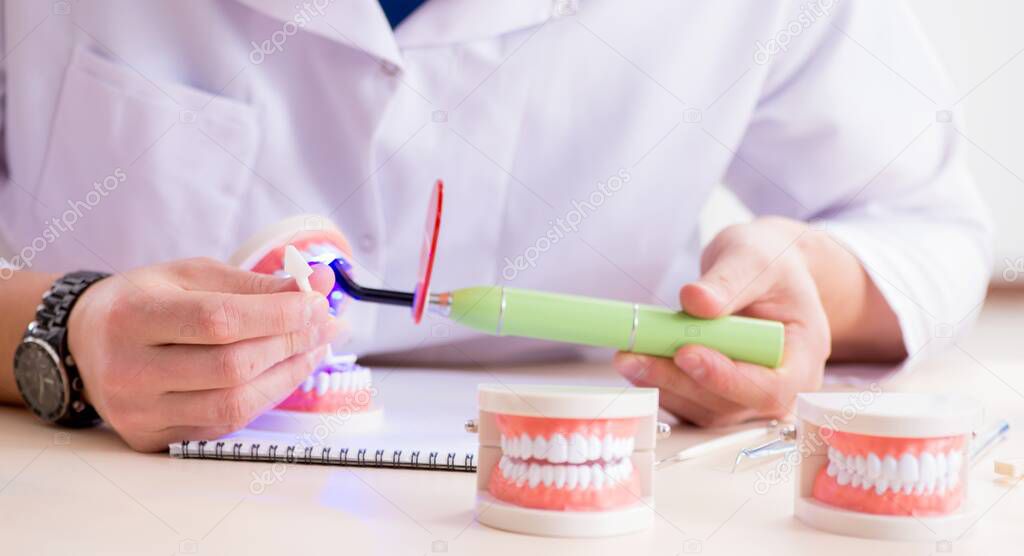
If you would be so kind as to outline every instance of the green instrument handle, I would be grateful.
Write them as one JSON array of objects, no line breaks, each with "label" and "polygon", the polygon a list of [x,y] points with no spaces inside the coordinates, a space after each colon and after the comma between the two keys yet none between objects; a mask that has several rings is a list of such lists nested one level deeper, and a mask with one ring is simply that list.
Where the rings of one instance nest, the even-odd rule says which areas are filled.
[{"label": "green instrument handle", "polygon": [[699,344],[716,350],[733,359],[774,368],[781,363],[784,344],[784,326],[780,322],[736,316],[708,319],[701,319],[687,314],[655,306],[495,286],[458,289],[450,293],[451,303],[449,316],[458,323],[489,334],[524,337],[603,347],[671,358],[682,345]]}]

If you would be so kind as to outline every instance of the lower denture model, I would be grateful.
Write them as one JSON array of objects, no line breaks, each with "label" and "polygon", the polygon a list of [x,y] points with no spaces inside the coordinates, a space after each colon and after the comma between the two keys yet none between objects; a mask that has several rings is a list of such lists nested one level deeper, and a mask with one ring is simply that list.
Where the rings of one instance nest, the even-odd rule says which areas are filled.
[{"label": "lower denture model", "polygon": [[972,433],[979,424],[982,409],[973,401],[951,396],[901,393],[814,393],[800,395],[797,404],[797,445],[800,458],[795,505],[795,515],[808,525],[834,533],[871,538],[914,540],[956,537],[968,528],[973,516],[968,499],[968,451]]},{"label": "lower denture model", "polygon": [[[351,248],[339,230],[324,217],[311,215],[300,215],[282,221],[265,229],[249,240],[228,260],[233,265],[259,273],[289,276],[285,270],[287,246],[294,246],[305,261],[327,263],[336,259],[347,260],[351,255]],[[334,355],[330,352],[314,371],[290,396],[276,407],[280,410],[308,413],[364,413],[372,410],[372,382],[370,369],[357,365],[355,354]],[[344,295],[337,286],[328,297],[331,313],[336,314],[346,300]]]},{"label": "lower denture model", "polygon": [[372,385],[370,369],[356,364],[356,356],[351,354],[329,356],[317,368],[290,396],[276,407],[282,410],[318,413],[329,413],[344,410],[355,412],[362,412],[370,409],[372,398]]},{"label": "lower denture model", "polygon": [[616,535],[645,529],[653,523],[653,486],[654,446],[656,438],[657,389],[635,388],[500,385],[479,386],[479,418],[477,423],[480,445],[478,472],[477,520],[486,525],[510,531],[549,536],[588,537]]}]

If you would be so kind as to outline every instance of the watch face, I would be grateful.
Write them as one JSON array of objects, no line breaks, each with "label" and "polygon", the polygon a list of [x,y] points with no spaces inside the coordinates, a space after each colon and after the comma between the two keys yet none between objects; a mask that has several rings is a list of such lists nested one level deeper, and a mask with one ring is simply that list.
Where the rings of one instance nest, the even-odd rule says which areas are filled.
[{"label": "watch face", "polygon": [[68,386],[64,378],[64,374],[58,363],[59,358],[50,345],[41,340],[30,338],[20,344],[15,355],[15,377],[20,392],[31,410],[47,421],[54,421],[66,413],[69,397]]}]

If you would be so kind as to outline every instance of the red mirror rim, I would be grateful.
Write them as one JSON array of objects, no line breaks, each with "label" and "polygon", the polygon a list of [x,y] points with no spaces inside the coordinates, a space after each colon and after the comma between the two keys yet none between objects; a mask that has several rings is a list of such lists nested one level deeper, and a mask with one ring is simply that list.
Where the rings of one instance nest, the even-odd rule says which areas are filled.
[{"label": "red mirror rim", "polygon": [[414,322],[418,324],[422,319],[430,293],[430,285],[440,229],[442,211],[444,186],[442,180],[437,180],[430,199],[425,227],[425,234],[420,256],[420,263],[416,286],[414,292],[414,298],[412,312]]}]

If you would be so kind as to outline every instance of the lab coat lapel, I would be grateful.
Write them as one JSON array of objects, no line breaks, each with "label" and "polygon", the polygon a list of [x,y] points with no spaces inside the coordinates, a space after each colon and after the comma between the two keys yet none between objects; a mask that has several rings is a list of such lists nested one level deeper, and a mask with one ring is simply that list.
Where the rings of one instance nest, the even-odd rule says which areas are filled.
[{"label": "lab coat lapel", "polygon": [[363,51],[375,57],[399,67],[402,62],[394,34],[377,0],[307,0],[299,5],[290,0],[235,0],[253,9],[284,23],[292,22],[303,30]]},{"label": "lab coat lapel", "polygon": [[408,17],[395,32],[398,48],[435,46],[491,38],[507,33],[541,24],[551,18],[575,10],[576,0],[428,0]]}]

